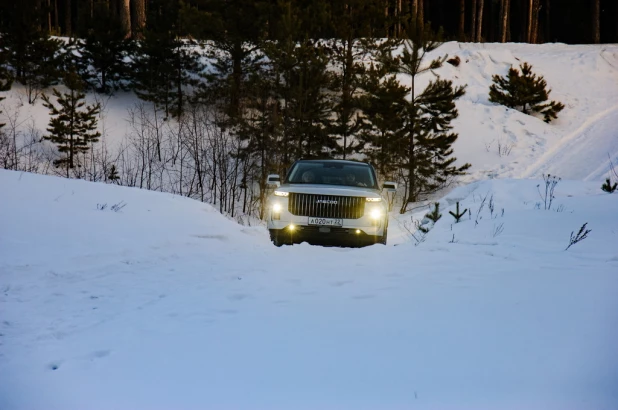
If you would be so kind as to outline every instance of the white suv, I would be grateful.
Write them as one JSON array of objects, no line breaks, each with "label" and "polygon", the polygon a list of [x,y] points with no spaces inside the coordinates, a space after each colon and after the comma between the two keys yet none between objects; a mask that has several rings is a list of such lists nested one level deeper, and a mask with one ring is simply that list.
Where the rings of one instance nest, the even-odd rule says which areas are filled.
[{"label": "white suv", "polygon": [[278,175],[269,175],[267,183],[276,187],[267,204],[267,224],[272,242],[278,246],[306,241],[312,243],[316,242],[340,245],[364,245],[377,243],[386,244],[388,223],[388,201],[383,192],[394,192],[397,184],[386,181],[380,190],[375,170],[370,164],[355,161],[335,160],[299,160],[292,165],[282,184]]}]

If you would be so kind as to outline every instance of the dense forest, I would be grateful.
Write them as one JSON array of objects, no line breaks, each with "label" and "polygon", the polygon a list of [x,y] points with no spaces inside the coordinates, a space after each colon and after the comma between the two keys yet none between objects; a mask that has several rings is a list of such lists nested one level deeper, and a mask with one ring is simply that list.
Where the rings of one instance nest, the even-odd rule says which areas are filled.
[{"label": "dense forest", "polygon": [[[246,21],[256,29],[243,32],[250,41],[260,38],[278,39],[286,16],[287,3],[291,4],[297,16],[298,35],[313,38],[339,38],[344,35],[340,23],[343,19],[353,21],[354,37],[396,37],[402,34],[402,18],[412,13],[435,30],[442,26],[447,40],[486,42],[527,42],[531,43],[562,42],[570,44],[618,42],[618,2],[611,0],[338,0],[300,0],[296,1],[264,0],[168,0],[166,8],[180,10],[180,19],[176,28],[180,34],[202,39],[216,38],[218,29],[223,30],[232,23],[242,27]],[[28,0],[20,1],[2,0],[0,8],[1,24],[5,28],[27,19],[49,34],[63,36],[83,36],[98,13],[97,0]],[[105,0],[104,3],[127,34],[137,39],[145,26],[147,11],[152,0]]]},{"label": "dense forest", "polygon": [[[170,192],[216,204],[223,213],[262,217],[268,188],[265,183],[267,173],[283,173],[298,158],[361,158],[374,163],[381,177],[401,182],[400,211],[405,212],[409,204],[425,200],[466,172],[470,164],[457,164],[452,147],[458,136],[450,124],[458,115],[455,101],[464,95],[466,86],[457,86],[439,75],[442,64],[460,64],[443,56],[426,56],[445,41],[598,43],[618,41],[618,2],[607,0],[508,0],[332,0],[295,1],[287,0],[24,0],[19,2],[2,0],[0,19],[0,92],[19,84],[29,105],[41,100],[51,117],[47,131],[19,128],[16,111],[0,115],[0,164],[3,168],[39,172]],[[104,143],[106,137],[104,98],[120,91],[132,91],[140,101],[125,114],[132,130],[126,135],[114,137],[122,144],[113,150]],[[548,122],[563,108],[559,102],[546,103],[545,80],[522,71],[528,82],[517,80],[520,88],[530,90]],[[434,77],[424,89],[415,88],[416,78],[430,71]],[[514,94],[492,100],[514,108],[525,104],[507,102]],[[96,102],[87,106],[85,99],[89,90]],[[397,79],[401,74],[411,79],[406,85]],[[494,80],[508,90],[508,80]],[[52,151],[42,142],[49,141],[57,147]],[[519,78],[516,70],[508,76]]]}]

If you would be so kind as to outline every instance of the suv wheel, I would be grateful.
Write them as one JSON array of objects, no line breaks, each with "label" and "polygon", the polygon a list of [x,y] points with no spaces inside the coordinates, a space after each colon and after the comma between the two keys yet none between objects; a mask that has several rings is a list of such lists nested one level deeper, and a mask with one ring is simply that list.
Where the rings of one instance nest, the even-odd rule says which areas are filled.
[{"label": "suv wheel", "polygon": [[284,234],[282,234],[280,230],[272,229],[270,231],[269,229],[270,237],[270,238],[272,242],[275,246],[280,247],[285,244],[289,244],[289,243],[288,239],[287,241]]},{"label": "suv wheel", "polygon": [[385,228],[382,236],[378,237],[376,237],[376,239],[375,243],[386,245],[387,241],[387,228]]}]

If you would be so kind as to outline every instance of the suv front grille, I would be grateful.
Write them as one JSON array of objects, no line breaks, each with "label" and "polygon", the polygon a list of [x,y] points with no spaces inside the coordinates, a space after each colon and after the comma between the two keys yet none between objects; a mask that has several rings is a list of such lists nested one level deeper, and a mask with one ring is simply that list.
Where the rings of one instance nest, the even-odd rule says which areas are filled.
[{"label": "suv front grille", "polygon": [[363,197],[357,197],[325,195],[294,193],[290,193],[288,208],[289,212],[297,216],[304,216],[326,218],[357,219],[363,217],[366,199]]}]

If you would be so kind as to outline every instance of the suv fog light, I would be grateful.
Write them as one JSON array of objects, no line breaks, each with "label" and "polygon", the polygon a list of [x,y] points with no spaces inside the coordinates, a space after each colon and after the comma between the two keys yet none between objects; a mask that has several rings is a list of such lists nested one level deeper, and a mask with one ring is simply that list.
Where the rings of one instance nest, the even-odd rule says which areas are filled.
[{"label": "suv fog light", "polygon": [[356,234],[360,234],[361,232],[358,228],[355,232]]},{"label": "suv fog light", "polygon": [[290,231],[294,231],[296,227],[294,227],[296,226],[292,224],[291,225],[290,224],[288,228]]}]

